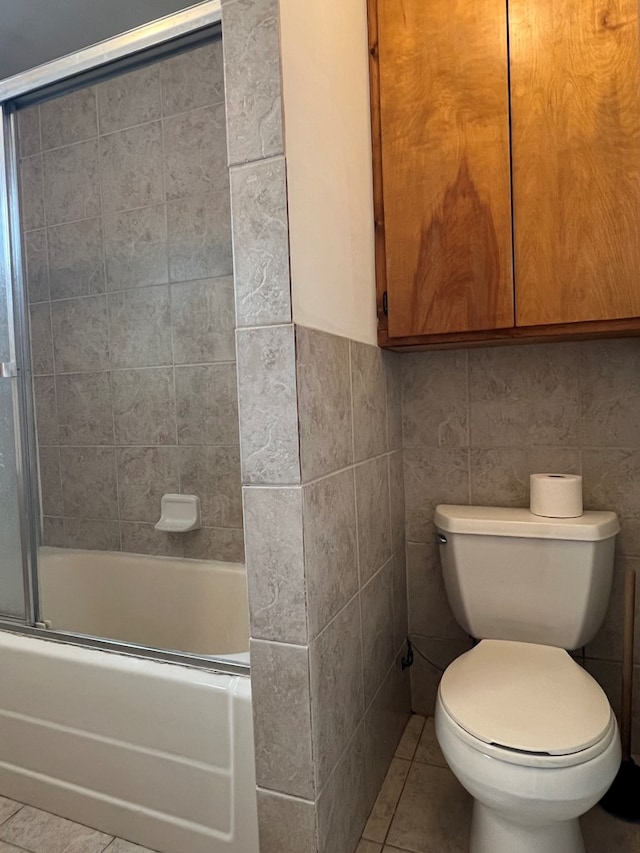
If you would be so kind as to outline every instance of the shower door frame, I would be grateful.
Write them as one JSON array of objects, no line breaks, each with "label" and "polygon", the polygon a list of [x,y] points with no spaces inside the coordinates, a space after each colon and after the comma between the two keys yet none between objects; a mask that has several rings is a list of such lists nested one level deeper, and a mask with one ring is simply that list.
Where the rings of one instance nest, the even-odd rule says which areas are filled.
[{"label": "shower door frame", "polygon": [[73,88],[73,78],[86,78],[113,63],[124,65],[129,61],[134,65],[136,56],[214,27],[221,28],[221,0],[206,0],[181,12],[177,12],[68,55],[0,81],[0,221],[6,250],[0,258],[8,282],[11,313],[9,318],[10,332],[17,365],[17,391],[14,395],[20,522],[23,544],[23,572],[26,619],[20,620],[0,615],[0,629],[48,640],[208,669],[232,675],[249,675],[249,664],[167,650],[140,646],[97,637],[47,629],[44,624],[38,622],[39,612],[37,567],[38,525],[40,513],[31,366],[28,329],[26,282],[22,265],[18,179],[18,147],[16,114],[13,102],[19,99],[24,103],[33,92],[34,102],[45,88],[59,95]]}]

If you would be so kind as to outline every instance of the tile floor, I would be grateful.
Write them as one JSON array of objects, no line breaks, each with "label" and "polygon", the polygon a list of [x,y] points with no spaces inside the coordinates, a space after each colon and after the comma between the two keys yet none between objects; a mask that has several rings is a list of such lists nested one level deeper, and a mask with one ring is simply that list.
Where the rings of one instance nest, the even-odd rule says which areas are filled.
[{"label": "tile floor", "polygon": [[0,797],[0,853],[61,853],[153,853],[148,849],[26,805]]},{"label": "tile floor", "polygon": [[[471,799],[449,770],[435,738],[434,719],[413,715],[408,723],[364,831],[356,853],[451,853],[468,853]],[[596,806],[581,819],[587,853],[640,853],[640,825],[627,824],[612,817]]]}]

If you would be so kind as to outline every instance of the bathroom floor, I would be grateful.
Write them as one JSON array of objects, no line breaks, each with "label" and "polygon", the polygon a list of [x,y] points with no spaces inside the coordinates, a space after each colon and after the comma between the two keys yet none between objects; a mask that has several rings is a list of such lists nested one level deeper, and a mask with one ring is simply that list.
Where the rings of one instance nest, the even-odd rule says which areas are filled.
[{"label": "bathroom floor", "polygon": [[26,805],[0,797],[0,853],[72,853],[152,853],[148,849]]},{"label": "bathroom floor", "polygon": [[[471,799],[448,768],[435,738],[434,719],[413,715],[409,721],[368,821],[356,853],[395,853],[400,850],[415,853],[468,853],[468,841],[471,810]],[[627,824],[612,817],[596,806],[583,817],[582,824],[587,853],[637,853],[640,849],[640,825]]]}]

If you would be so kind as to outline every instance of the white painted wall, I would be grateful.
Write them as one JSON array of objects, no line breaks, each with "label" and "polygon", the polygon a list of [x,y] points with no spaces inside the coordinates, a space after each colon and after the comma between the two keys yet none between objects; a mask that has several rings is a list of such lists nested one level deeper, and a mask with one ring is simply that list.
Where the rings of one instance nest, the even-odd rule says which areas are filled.
[{"label": "white painted wall", "polygon": [[325,0],[280,0],[283,88],[287,169],[293,309],[294,322],[373,344],[377,340],[375,290],[374,245],[366,3],[362,0],[342,0],[328,5]]}]

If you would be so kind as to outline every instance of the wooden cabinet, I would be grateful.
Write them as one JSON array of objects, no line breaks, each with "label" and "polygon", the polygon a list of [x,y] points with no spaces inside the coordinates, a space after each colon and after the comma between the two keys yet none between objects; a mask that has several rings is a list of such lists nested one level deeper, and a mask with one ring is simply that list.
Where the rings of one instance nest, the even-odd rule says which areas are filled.
[{"label": "wooden cabinet", "polygon": [[378,309],[381,345],[394,347],[631,333],[640,331],[640,61],[637,0],[440,0],[369,0]]}]

